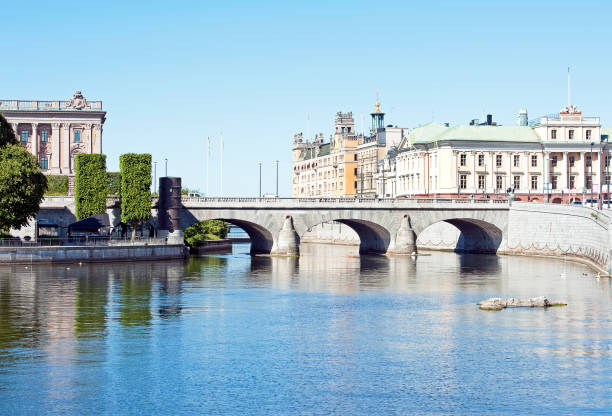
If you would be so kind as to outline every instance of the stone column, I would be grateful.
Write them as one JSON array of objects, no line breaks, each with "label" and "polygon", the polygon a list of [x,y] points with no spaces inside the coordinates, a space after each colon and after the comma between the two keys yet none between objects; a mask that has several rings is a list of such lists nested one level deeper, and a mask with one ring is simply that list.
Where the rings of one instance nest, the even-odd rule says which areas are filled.
[{"label": "stone column", "polygon": [[51,125],[52,129],[51,134],[51,143],[52,151],[50,165],[52,173],[56,174],[60,174],[60,123],[52,123]]},{"label": "stone column", "polygon": [[[579,185],[578,193],[579,191],[581,194],[586,187],[586,152],[580,152],[580,161],[579,180],[577,184],[577,189]],[[582,195],[581,198],[582,200]]]},{"label": "stone column", "polygon": [[93,146],[94,132],[92,128],[93,126],[93,124],[86,124],[86,131],[88,132],[89,138],[89,152],[90,154],[94,153],[93,150]]},{"label": "stone column", "polygon": [[530,156],[529,152],[524,152],[525,165],[524,168],[524,180],[521,184],[525,192],[525,193],[529,194],[531,185],[530,182],[530,178],[529,171],[531,162],[530,160]]},{"label": "stone column", "polygon": [[102,137],[103,129],[101,124],[95,124],[94,127],[94,136],[93,149],[93,153],[100,154],[102,153]]},{"label": "stone column", "polygon": [[37,161],[38,162],[39,162],[38,149],[38,145],[37,128],[38,124],[36,123],[31,123],[32,127],[32,135],[31,150]]},{"label": "stone column", "polygon": [[543,156],[542,177],[542,182],[543,202],[548,202],[548,194],[550,191],[545,190],[545,184],[550,182],[550,174],[549,176],[550,168],[550,152],[546,151],[547,152],[543,152]]},{"label": "stone column", "polygon": [[20,137],[18,137],[18,124],[20,123],[12,123],[12,125],[17,141],[20,141]]},{"label": "stone column", "polygon": [[558,181],[559,187],[566,193],[572,192],[569,188],[568,162],[569,152],[564,152],[560,155],[562,156],[561,163],[561,172],[560,181]]},{"label": "stone column", "polygon": [[70,174],[70,122],[62,122],[63,131],[61,143],[61,162],[62,170],[61,168],[63,174]]},{"label": "stone column", "polygon": [[272,250],[270,254],[285,255],[299,255],[299,237],[296,232],[293,223],[292,216],[287,215],[284,220],[282,228],[279,233],[275,246]]}]

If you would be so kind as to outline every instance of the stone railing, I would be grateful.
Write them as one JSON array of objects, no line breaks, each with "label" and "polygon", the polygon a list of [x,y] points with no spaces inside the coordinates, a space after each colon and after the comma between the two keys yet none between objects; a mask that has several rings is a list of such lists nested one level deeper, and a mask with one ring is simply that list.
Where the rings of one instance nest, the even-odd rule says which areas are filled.
[{"label": "stone railing", "polygon": [[[73,111],[76,109],[69,106],[72,101],[40,101],[36,100],[32,101],[18,100],[0,100],[0,110],[40,111]],[[102,111],[102,101],[87,101],[85,107],[79,111]]]}]

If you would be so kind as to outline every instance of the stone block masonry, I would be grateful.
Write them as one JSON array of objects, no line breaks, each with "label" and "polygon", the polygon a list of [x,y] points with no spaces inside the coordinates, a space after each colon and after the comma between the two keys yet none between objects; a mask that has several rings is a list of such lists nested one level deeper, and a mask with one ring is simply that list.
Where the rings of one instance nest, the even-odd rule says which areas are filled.
[{"label": "stone block masonry", "polygon": [[126,245],[124,246],[97,246],[89,247],[85,246],[31,247],[0,247],[0,263],[9,264],[43,264],[66,263],[104,262],[131,261],[146,261],[180,259],[186,257],[186,248],[182,245]]}]

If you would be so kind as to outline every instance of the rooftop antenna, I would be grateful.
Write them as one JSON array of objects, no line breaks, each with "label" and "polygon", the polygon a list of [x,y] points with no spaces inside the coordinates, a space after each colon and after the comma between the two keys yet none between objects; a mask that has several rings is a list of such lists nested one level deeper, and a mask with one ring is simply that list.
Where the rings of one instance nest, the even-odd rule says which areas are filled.
[{"label": "rooftop antenna", "polygon": [[571,104],[571,100],[570,77],[570,68],[568,65],[567,83],[568,104],[569,107]]}]

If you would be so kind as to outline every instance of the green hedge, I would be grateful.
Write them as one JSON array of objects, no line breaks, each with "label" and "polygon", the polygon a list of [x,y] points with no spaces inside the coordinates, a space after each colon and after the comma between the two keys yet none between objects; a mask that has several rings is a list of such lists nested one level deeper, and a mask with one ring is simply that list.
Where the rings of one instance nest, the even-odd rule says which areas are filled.
[{"label": "green hedge", "polygon": [[68,176],[64,175],[45,175],[47,179],[48,187],[45,195],[52,196],[63,196],[68,194],[68,187],[69,189],[68,180]]},{"label": "green hedge", "polygon": [[106,212],[106,198],[108,193],[108,189],[106,171],[106,156],[101,154],[77,154],[75,158],[75,191],[76,215],[78,220],[97,214]]},{"label": "green hedge", "polygon": [[121,194],[121,173],[119,172],[107,172],[108,186],[108,191],[109,195],[113,195],[120,196]]},{"label": "green hedge", "polygon": [[151,171],[152,159],[150,154],[141,154],[129,153],[120,156],[121,186],[121,217],[122,221],[132,225],[134,238],[137,224],[140,221],[149,220],[151,213]]}]

